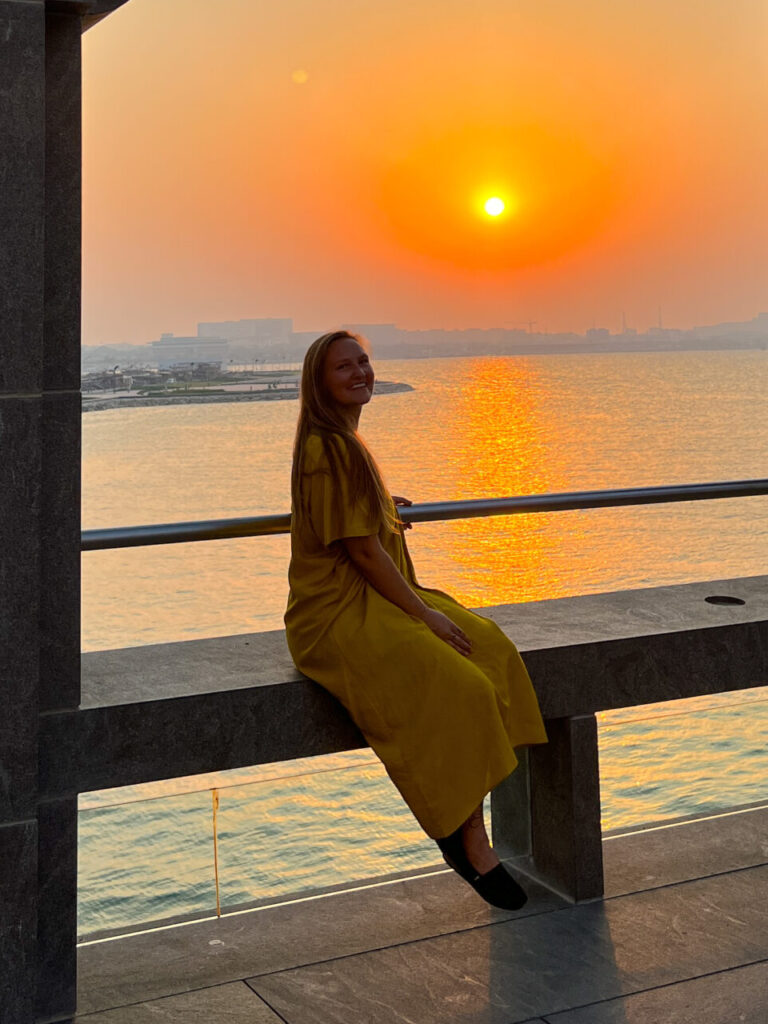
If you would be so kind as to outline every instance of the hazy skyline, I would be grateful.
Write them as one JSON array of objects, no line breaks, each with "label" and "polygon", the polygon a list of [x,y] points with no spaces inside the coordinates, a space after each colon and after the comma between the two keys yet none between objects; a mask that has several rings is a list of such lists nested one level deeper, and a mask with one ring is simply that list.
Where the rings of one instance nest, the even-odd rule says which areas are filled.
[{"label": "hazy skyline", "polygon": [[[251,0],[221,0],[215,14],[200,0],[132,0],[84,36],[84,244],[83,341],[86,345],[145,342],[164,331],[190,335],[199,320],[292,316],[297,330],[320,329],[343,322],[396,322],[405,328],[513,326],[527,320],[552,332],[626,323],[641,330],[657,322],[659,306],[671,328],[751,318],[768,306],[766,139],[768,81],[765,45],[768,12],[761,0],[683,0],[673,5],[653,0],[641,6],[614,0],[485,0],[481,3],[438,0],[289,0],[271,8]],[[482,201],[492,194],[506,199],[507,211],[496,219],[482,213]]]}]

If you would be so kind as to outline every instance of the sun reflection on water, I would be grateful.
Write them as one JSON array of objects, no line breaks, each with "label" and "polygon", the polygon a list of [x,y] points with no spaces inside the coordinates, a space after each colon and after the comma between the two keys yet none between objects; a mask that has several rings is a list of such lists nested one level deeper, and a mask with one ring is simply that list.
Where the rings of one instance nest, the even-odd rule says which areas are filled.
[{"label": "sun reflection on water", "polygon": [[[366,413],[365,432],[393,490],[419,502],[761,476],[768,369],[763,353],[664,353],[647,355],[420,360],[388,365],[378,375],[414,384],[414,392],[380,397]],[[768,498],[510,516],[419,525],[407,535],[419,578],[475,607],[634,587],[754,574],[768,552]],[[89,414],[84,423],[84,520],[90,527],[286,511],[294,403],[128,410]],[[227,904],[389,871],[434,865],[434,854],[368,751],[324,760],[323,771],[301,764],[299,780],[284,766],[240,771],[230,778],[242,792],[222,788],[220,848]],[[92,553],[83,558],[84,649],[88,650],[280,628],[286,595],[287,537]],[[766,799],[767,694],[755,692],[755,701],[741,708],[652,709],[653,721],[641,721],[646,709],[600,716],[601,776],[605,828]],[[89,794],[81,821],[83,918],[86,929],[210,906],[208,803],[185,791],[201,780],[178,780],[132,790],[127,799],[176,790],[180,797],[134,804],[126,809],[103,808],[118,794]],[[165,867],[180,841],[186,851],[199,842],[181,890]],[[115,850],[125,851],[128,835],[132,849],[159,849],[151,864],[115,863]],[[330,817],[345,821],[338,835],[325,835]],[[307,842],[318,849],[317,863],[307,855]],[[209,784],[225,786],[221,772]],[[720,421],[710,415],[716,399]]]}]

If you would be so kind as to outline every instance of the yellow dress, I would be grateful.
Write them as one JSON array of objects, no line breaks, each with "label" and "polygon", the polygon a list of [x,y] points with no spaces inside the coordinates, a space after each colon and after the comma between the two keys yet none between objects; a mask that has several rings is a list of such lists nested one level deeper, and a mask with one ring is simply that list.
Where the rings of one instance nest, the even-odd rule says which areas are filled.
[{"label": "yellow dress", "polygon": [[[290,594],[285,619],[288,645],[297,669],[339,698],[368,741],[425,832],[433,839],[449,835],[470,815],[486,794],[516,768],[515,746],[547,741],[534,690],[518,651],[495,623],[466,609],[445,593],[418,586],[402,536],[376,521],[364,506],[349,504],[347,487],[343,489],[343,515],[336,514],[332,481],[319,436],[309,436],[303,469],[309,520],[291,532]],[[399,609],[369,584],[346,554],[340,539],[375,534],[423,603],[447,615],[472,639],[472,654],[466,658],[440,639],[419,619]]]}]

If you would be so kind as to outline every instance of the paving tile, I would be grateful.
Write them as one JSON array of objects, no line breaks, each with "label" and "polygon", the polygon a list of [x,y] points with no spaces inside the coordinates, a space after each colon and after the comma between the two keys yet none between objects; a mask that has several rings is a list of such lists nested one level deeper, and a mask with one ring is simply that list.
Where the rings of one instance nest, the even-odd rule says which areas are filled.
[{"label": "paving tile", "polygon": [[761,1024],[765,1024],[768,1014],[768,961],[719,973],[600,1004],[546,1016],[547,1024],[661,1024]]},{"label": "paving tile", "polygon": [[[512,915],[489,908],[451,873],[395,881],[382,886],[188,925],[80,947],[79,1007],[82,1014],[247,978],[402,944],[411,950],[416,940],[477,930],[515,918],[521,925],[526,917],[566,907],[565,902],[529,884],[532,899],[522,913]],[[641,881],[642,886],[660,886],[685,871],[685,858],[719,859],[715,867],[740,867],[759,854],[764,811],[633,836],[605,844],[617,852],[613,862],[616,878],[623,871],[630,881],[656,859],[654,879]],[[633,966],[644,976],[627,982],[627,990],[638,990],[662,983],[644,977],[658,969],[659,950],[666,950],[676,935],[664,916],[663,907],[689,903],[700,890],[681,885],[690,895],[682,897],[674,888],[654,893],[652,899],[631,904],[646,909],[636,921],[631,913],[618,914],[615,908],[625,900],[611,900],[604,905],[623,981]],[[686,962],[683,949],[674,948],[671,957],[674,968],[668,981],[721,969],[724,965],[705,950],[701,969],[696,944]],[[734,892],[739,894],[746,884],[748,906],[755,886],[748,871],[746,882],[736,880]],[[734,905],[722,878],[716,891],[721,905]],[[601,904],[572,908],[576,915],[591,915]],[[706,903],[702,914],[706,921],[718,912]],[[605,998],[613,998],[619,991],[601,988]],[[739,832],[734,844],[727,839],[731,828]],[[532,1019],[543,1010],[526,1010],[526,1019]],[[681,918],[683,929],[692,913],[687,909]],[[582,1002],[592,1002],[596,995],[588,991]],[[422,984],[433,984],[426,972]],[[764,957],[764,951],[746,959]]]},{"label": "paving tile", "polygon": [[768,808],[756,808],[705,819],[684,821],[642,832],[605,837],[603,845],[606,896],[620,895],[705,876],[768,863]]},{"label": "paving tile", "polygon": [[768,868],[761,867],[606,901],[511,921],[465,933],[445,936],[248,980],[250,985],[293,1024],[353,1024],[362,1019],[372,1024],[414,1020],[421,1024],[512,1024],[758,961],[768,956]]},{"label": "paving tile", "polygon": [[421,876],[371,888],[232,916],[81,946],[78,956],[78,1005],[81,1013],[90,1012],[253,976],[424,938],[476,928],[515,917],[540,913],[568,905],[564,900],[530,882],[524,882],[530,898],[522,912],[506,912],[489,907],[449,870],[435,875]]},{"label": "paving tile", "polygon": [[84,1024],[194,1024],[199,1021],[203,1024],[283,1024],[282,1019],[276,1014],[245,984],[239,982],[194,991],[87,1015],[78,1015],[75,1021]]}]

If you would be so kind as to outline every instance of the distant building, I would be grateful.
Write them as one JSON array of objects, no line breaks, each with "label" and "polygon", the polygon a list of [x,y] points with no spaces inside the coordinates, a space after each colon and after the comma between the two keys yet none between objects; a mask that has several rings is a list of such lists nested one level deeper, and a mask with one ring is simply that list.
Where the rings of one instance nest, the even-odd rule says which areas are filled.
[{"label": "distant building", "polygon": [[361,335],[369,341],[374,348],[383,346],[389,348],[397,344],[400,339],[400,329],[393,323],[360,323],[348,324],[341,325],[343,329]]},{"label": "distant building", "polygon": [[176,380],[213,380],[221,376],[221,361],[208,362],[200,361],[198,362],[181,362],[172,364],[168,369]]},{"label": "distant building", "polygon": [[586,330],[585,335],[587,338],[594,339],[607,339],[611,337],[609,329],[605,328],[598,328],[594,327]]},{"label": "distant building", "polygon": [[741,322],[726,322],[714,325],[697,326],[690,332],[692,336],[700,338],[718,338],[738,336],[742,338],[763,339],[768,339],[768,312],[762,312],[749,321]]},{"label": "distant building", "polygon": [[149,343],[160,370],[167,369],[184,364],[215,364],[218,369],[229,359],[229,344],[227,339],[219,336],[199,337],[189,337],[175,336],[171,333],[163,333],[160,339]]},{"label": "distant building", "polygon": [[256,351],[270,354],[276,351],[284,352],[289,349],[293,341],[293,322],[291,318],[258,318],[254,319],[242,319],[237,321],[205,322],[198,323],[198,339],[214,338],[225,339],[231,343],[251,345]]},{"label": "distant building", "polygon": [[645,331],[646,336],[671,341],[682,340],[688,332],[681,329],[667,328],[660,326],[651,326]]},{"label": "distant building", "polygon": [[110,371],[96,371],[83,375],[81,381],[81,390],[85,393],[95,391],[112,391],[132,388],[134,381],[133,375],[122,371],[118,372],[120,368],[116,367]]}]

